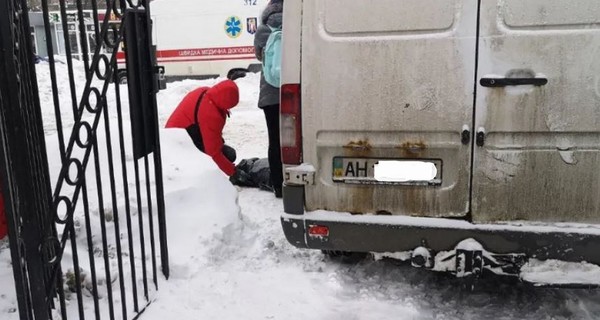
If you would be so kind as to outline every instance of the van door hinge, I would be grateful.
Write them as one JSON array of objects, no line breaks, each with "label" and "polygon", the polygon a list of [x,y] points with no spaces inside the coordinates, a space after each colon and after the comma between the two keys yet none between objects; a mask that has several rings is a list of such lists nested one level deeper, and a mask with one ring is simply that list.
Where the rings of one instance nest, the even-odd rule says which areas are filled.
[{"label": "van door hinge", "polygon": [[476,142],[477,146],[481,147],[484,146],[485,142],[485,129],[481,127],[480,127],[477,132],[476,137]]}]

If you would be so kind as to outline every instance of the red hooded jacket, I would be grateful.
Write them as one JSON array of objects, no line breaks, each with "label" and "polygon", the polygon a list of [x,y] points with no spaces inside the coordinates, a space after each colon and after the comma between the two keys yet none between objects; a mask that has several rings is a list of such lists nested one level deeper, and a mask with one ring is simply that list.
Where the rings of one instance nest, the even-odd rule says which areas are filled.
[{"label": "red hooded jacket", "polygon": [[[220,169],[230,177],[235,173],[235,165],[226,158],[222,152],[223,145],[222,132],[230,109],[236,106],[239,101],[239,89],[233,80],[226,80],[217,84],[211,88],[207,87],[201,87],[192,91],[185,96],[166,123],[166,128],[187,128],[191,125],[195,124],[194,116],[197,116],[206,155],[211,156]],[[199,96],[206,91],[199,108],[198,114],[194,115]]]}]

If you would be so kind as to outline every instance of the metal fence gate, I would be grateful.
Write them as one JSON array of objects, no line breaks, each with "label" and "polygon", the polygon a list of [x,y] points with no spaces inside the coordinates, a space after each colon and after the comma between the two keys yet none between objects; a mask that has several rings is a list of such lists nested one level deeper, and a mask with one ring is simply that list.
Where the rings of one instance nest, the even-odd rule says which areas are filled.
[{"label": "metal fence gate", "polygon": [[[130,319],[138,317],[149,302],[158,286],[159,268],[165,277],[169,277],[161,161],[156,103],[157,69],[152,52],[151,21],[147,0],[106,0],[106,9],[99,9],[97,0],[92,0],[93,16],[83,16],[82,0],[75,0],[76,11],[67,13],[67,1],[61,0],[57,19],[51,20],[47,0],[42,0],[47,40],[57,28],[64,31],[58,35],[64,42],[65,56],[55,57],[52,42],[48,41],[48,61],[36,64],[32,49],[26,0],[0,0],[0,168],[2,193],[5,199],[11,252],[20,319]],[[114,84],[119,72],[127,72],[128,85]],[[70,51],[75,40],[81,44],[79,60]]]}]

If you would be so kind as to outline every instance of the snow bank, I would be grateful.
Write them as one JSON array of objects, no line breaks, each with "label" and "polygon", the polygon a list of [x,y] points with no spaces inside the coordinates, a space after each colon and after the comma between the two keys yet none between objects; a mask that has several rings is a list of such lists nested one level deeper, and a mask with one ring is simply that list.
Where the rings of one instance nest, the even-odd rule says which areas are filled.
[{"label": "snow bank", "polygon": [[556,260],[549,260],[543,261],[532,259],[521,269],[521,278],[526,281],[535,283],[540,285],[551,284],[583,284],[600,285],[600,266],[584,262],[578,263],[567,262]]},{"label": "snow bank", "polygon": [[19,319],[13,276],[13,271],[11,261],[10,252],[7,239],[0,240],[0,313],[0,317],[4,320],[15,320]]}]

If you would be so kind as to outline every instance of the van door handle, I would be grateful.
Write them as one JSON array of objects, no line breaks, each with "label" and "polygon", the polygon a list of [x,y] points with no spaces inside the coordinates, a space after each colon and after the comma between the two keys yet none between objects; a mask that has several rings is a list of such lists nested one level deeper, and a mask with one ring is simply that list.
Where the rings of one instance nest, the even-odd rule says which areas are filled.
[{"label": "van door handle", "polygon": [[468,125],[464,125],[463,128],[463,130],[461,134],[461,142],[463,145],[467,145],[470,143],[471,137],[471,133]]},{"label": "van door handle", "polygon": [[548,83],[548,78],[480,78],[480,85],[484,87],[501,87],[512,86],[527,85],[542,86]]},{"label": "van door handle", "polygon": [[476,137],[476,145],[480,147],[483,147],[485,143],[485,129],[482,127],[481,127],[477,130]]}]

